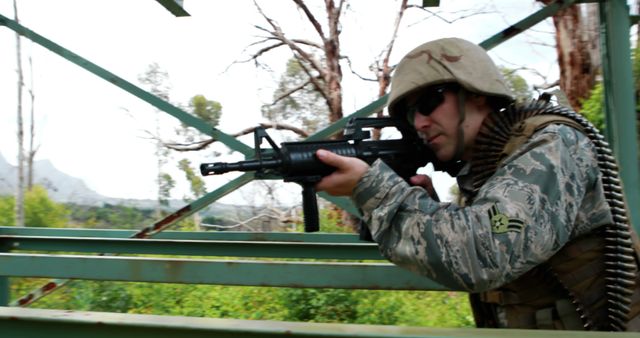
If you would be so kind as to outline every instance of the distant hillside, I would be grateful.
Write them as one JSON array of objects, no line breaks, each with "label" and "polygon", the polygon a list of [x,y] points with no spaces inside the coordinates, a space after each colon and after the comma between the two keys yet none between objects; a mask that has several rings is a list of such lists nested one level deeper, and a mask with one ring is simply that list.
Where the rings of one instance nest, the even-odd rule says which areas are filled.
[{"label": "distant hillside", "polygon": [[[34,183],[44,186],[48,191],[50,197],[56,201],[64,203],[69,202],[88,205],[94,205],[102,203],[105,198],[89,188],[86,185],[82,180],[69,175],[60,171],[48,160],[42,160],[34,162]],[[17,185],[17,168],[9,164],[4,157],[0,154],[0,194],[6,195],[14,193]]]},{"label": "distant hillside", "polygon": [[[133,199],[115,198],[103,196],[92,190],[80,179],[69,175],[55,168],[49,160],[42,160],[34,162],[34,183],[44,186],[48,191],[50,198],[60,203],[73,203],[81,205],[94,206],[101,206],[105,204],[130,206],[142,209],[155,209],[158,201],[149,199]],[[0,195],[14,195],[17,184],[17,168],[8,163],[4,157],[0,153]],[[227,205],[218,203],[214,203],[204,210],[204,215],[216,215],[220,216],[227,215],[246,214],[246,207]],[[169,210],[174,211],[186,205],[185,201],[177,200],[170,200]]]}]

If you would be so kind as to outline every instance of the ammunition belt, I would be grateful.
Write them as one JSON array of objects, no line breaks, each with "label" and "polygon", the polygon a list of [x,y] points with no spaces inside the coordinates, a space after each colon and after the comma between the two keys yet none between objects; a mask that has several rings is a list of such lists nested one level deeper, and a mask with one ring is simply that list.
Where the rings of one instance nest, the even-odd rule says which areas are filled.
[{"label": "ammunition belt", "polygon": [[606,309],[606,317],[603,321],[601,315],[596,319],[590,310],[563,280],[562,276],[554,276],[565,288],[583,322],[585,330],[625,331],[627,326],[638,267],[638,252],[634,250],[632,230],[629,225],[617,165],[608,144],[596,128],[582,116],[564,107],[551,105],[542,101],[536,101],[528,104],[513,105],[503,111],[490,115],[478,134],[471,169],[473,180],[473,188],[468,197],[472,201],[480,188],[495,172],[502,162],[516,147],[507,145],[515,138],[522,138],[522,144],[529,137],[522,128],[525,120],[536,116],[551,115],[558,118],[552,118],[545,124],[540,125],[534,132],[552,123],[561,123],[569,125],[581,131],[592,141],[596,148],[598,165],[602,174],[604,194],[613,216],[613,222],[597,229],[603,233],[604,241],[604,269]]}]

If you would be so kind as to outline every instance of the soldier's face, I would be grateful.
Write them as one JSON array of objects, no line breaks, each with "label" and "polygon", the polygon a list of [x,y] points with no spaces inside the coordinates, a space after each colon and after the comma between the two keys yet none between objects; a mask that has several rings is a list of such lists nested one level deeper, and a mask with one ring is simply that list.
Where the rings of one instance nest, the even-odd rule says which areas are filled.
[{"label": "soldier's face", "polygon": [[[414,126],[422,139],[434,152],[438,159],[445,162],[454,159],[459,141],[459,128],[460,114],[458,110],[458,92],[446,89],[442,90],[429,89],[408,97],[407,102],[412,109]],[[485,97],[473,95],[468,95],[465,104],[465,119],[461,125],[464,132],[462,160],[466,160],[470,158],[474,140],[484,119],[489,112]]]}]

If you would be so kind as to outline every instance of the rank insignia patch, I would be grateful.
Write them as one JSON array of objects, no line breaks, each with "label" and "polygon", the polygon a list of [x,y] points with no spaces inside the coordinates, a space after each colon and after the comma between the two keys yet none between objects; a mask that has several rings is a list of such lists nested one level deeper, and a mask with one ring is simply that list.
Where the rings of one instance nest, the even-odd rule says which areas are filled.
[{"label": "rank insignia patch", "polygon": [[510,218],[506,215],[500,212],[497,206],[495,204],[489,209],[488,214],[491,225],[492,231],[494,233],[505,233],[511,231],[516,232],[520,232],[524,226],[524,222],[522,220],[515,218]]}]

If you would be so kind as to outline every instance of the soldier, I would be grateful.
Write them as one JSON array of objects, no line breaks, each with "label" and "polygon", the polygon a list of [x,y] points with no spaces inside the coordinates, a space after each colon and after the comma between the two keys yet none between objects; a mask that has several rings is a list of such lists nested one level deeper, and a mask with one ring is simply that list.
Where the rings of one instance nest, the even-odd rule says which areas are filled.
[{"label": "soldier", "polygon": [[482,47],[461,39],[447,38],[426,43],[414,49],[401,60],[393,76],[388,105],[389,115],[406,118],[449,173],[456,177],[464,203],[441,203],[431,197],[431,180],[425,175],[415,175],[408,184],[379,159],[370,166],[357,158],[340,156],[320,149],[316,154],[320,160],[338,169],[318,183],[316,188],[329,194],[350,196],[362,212],[364,220],[384,256],[394,263],[454,289],[468,291],[478,327],[490,327],[589,330],[640,331],[640,291],[637,286],[638,264],[636,237],[629,227],[614,160],[606,143],[590,123],[569,109],[541,100],[517,104],[499,71]]}]

